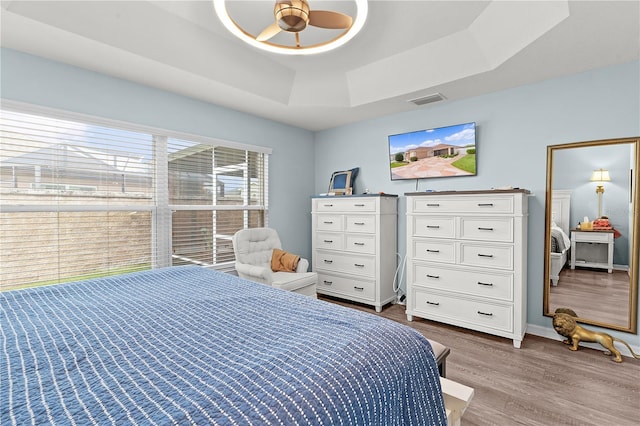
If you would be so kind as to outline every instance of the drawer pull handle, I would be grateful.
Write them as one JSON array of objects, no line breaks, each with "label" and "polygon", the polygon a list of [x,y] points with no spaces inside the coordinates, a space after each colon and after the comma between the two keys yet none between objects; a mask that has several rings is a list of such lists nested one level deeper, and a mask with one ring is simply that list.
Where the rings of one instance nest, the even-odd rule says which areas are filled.
[{"label": "drawer pull handle", "polygon": [[439,276],[427,274],[426,276],[429,278],[435,279],[439,279],[440,278]]},{"label": "drawer pull handle", "polygon": [[333,243],[333,240],[324,240],[325,243]]},{"label": "drawer pull handle", "polygon": [[427,249],[426,251],[430,253],[439,253],[440,251],[441,250],[437,250]]},{"label": "drawer pull handle", "polygon": [[323,206],[328,207],[333,207],[333,204],[326,204]]},{"label": "drawer pull handle", "polygon": [[427,225],[427,228],[430,229],[438,229],[441,227],[437,225]]},{"label": "drawer pull handle", "polygon": [[366,223],[362,222],[354,222],[355,225],[363,225]]},{"label": "drawer pull handle", "polygon": [[481,311],[477,311],[478,314],[485,316],[489,316],[489,317],[493,316],[493,313],[486,313]]},{"label": "drawer pull handle", "polygon": [[326,263],[330,264],[334,261],[330,260],[325,259],[324,262],[325,263]]},{"label": "drawer pull handle", "polygon": [[364,289],[365,288],[361,287],[354,286],[354,289],[359,291],[363,291]]},{"label": "drawer pull handle", "polygon": [[439,306],[439,304],[441,303],[437,302],[426,301],[426,303],[430,305]]},{"label": "drawer pull handle", "polygon": [[478,230],[485,231],[493,231],[494,229],[495,228],[482,227],[478,227]]},{"label": "drawer pull handle", "polygon": [[333,221],[325,221],[322,223],[327,224],[333,224]]},{"label": "drawer pull handle", "polygon": [[366,244],[362,242],[354,242],[354,245],[360,246],[364,246]]},{"label": "drawer pull handle", "polygon": [[357,263],[353,265],[356,267],[363,267],[366,265],[362,264],[357,264]]},{"label": "drawer pull handle", "polygon": [[355,207],[363,207],[366,205],[364,204],[354,204]]},{"label": "drawer pull handle", "polygon": [[326,285],[331,285],[334,283],[331,281],[324,280],[323,283]]},{"label": "drawer pull handle", "polygon": [[490,254],[485,254],[479,253],[478,256],[480,257],[493,258],[494,256]]},{"label": "drawer pull handle", "polygon": [[441,205],[438,203],[427,203],[427,205],[426,203],[427,207],[438,207]]},{"label": "drawer pull handle", "polygon": [[492,203],[478,203],[478,207],[492,207],[495,205]]},{"label": "drawer pull handle", "polygon": [[487,283],[481,282],[477,282],[478,285],[489,286],[493,286],[493,283]]}]

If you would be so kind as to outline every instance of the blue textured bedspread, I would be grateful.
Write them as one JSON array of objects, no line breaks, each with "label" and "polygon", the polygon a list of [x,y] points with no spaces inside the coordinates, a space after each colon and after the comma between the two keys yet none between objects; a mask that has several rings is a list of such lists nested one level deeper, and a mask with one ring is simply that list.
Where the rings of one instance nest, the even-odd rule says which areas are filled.
[{"label": "blue textured bedspread", "polygon": [[438,372],[428,340],[412,329],[377,316],[254,283],[198,267],[176,267],[79,282],[1,293],[0,425],[51,424],[122,424],[357,425],[415,425],[446,424]]}]

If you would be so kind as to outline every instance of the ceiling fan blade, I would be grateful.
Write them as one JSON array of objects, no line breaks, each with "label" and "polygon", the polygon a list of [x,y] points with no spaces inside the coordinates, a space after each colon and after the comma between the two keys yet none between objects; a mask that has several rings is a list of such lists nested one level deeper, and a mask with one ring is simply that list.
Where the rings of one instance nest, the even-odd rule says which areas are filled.
[{"label": "ceiling fan blade", "polygon": [[322,28],[331,29],[347,29],[352,25],[353,19],[348,15],[333,11],[312,10],[309,14],[309,25]]},{"label": "ceiling fan blade", "polygon": [[273,37],[281,31],[281,29],[276,21],[263,30],[256,38],[257,41],[264,41],[268,40]]}]

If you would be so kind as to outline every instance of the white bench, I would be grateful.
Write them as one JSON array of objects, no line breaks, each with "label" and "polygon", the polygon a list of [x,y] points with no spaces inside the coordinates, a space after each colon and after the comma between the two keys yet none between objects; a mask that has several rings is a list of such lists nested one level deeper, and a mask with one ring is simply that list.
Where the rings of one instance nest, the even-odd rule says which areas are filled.
[{"label": "white bench", "polygon": [[432,347],[435,356],[439,371],[441,384],[445,405],[448,425],[452,426],[456,426],[460,425],[460,419],[468,406],[474,394],[473,388],[468,387],[459,383],[446,379],[446,359],[450,352],[449,348],[435,341],[428,339]]}]

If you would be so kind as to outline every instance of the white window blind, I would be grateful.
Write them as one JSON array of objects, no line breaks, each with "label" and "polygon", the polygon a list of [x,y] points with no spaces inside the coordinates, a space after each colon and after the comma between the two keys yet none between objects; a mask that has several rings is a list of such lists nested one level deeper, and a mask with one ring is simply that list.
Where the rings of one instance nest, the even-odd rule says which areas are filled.
[{"label": "white window blind", "polygon": [[265,226],[266,198],[266,181],[265,177],[266,155],[261,153],[176,139],[168,139],[168,190],[169,206],[172,211],[172,264],[198,263],[206,266],[217,265],[227,265],[225,269],[232,270],[234,258],[231,238],[236,231],[244,228]]},{"label": "white window blind", "polygon": [[241,148],[226,147],[203,138],[198,142],[169,137],[161,131],[145,132],[11,111],[2,109],[0,120],[0,289],[49,284],[170,265],[197,264],[232,271],[234,258],[230,237],[240,228],[264,225],[267,210],[266,175],[268,154]]}]

